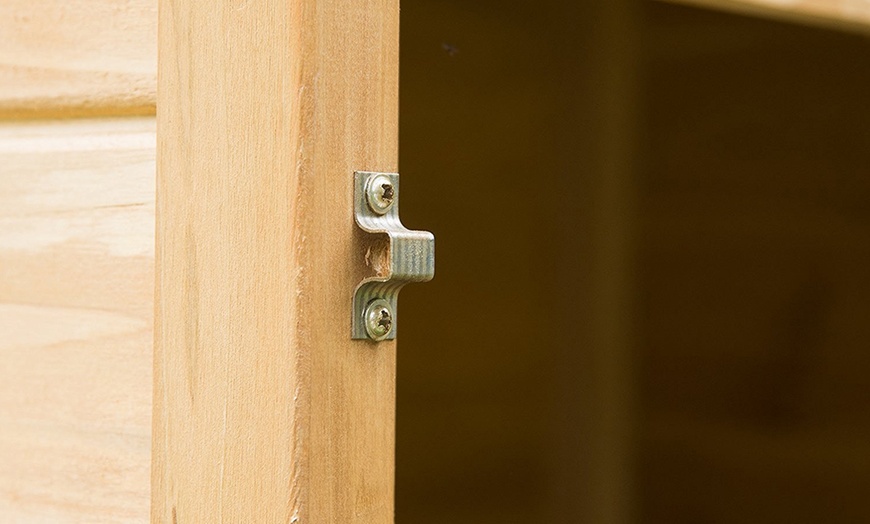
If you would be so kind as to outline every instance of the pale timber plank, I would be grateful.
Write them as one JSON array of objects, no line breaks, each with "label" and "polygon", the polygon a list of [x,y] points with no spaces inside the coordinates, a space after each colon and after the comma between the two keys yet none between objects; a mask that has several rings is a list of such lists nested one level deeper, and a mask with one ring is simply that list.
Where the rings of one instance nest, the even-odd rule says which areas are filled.
[{"label": "pale timber plank", "polygon": [[149,487],[152,333],[155,139],[153,117],[151,118],[0,124],[0,522],[143,522],[149,513]]},{"label": "pale timber plank", "polygon": [[156,40],[157,0],[4,0],[0,5],[0,118],[10,118],[95,115],[154,114],[156,99]]},{"label": "pale timber plank", "polygon": [[668,2],[729,11],[755,16],[775,18],[807,24],[823,26],[865,33],[870,32],[870,0],[662,0]]},{"label": "pale timber plank", "polygon": [[352,207],[352,170],[393,170],[397,168],[398,8],[397,0],[290,0],[277,3],[160,1],[158,133],[158,199],[152,521],[169,523],[232,522],[388,523],[393,519],[395,376],[395,344],[349,340],[351,295],[366,258],[355,237]]}]

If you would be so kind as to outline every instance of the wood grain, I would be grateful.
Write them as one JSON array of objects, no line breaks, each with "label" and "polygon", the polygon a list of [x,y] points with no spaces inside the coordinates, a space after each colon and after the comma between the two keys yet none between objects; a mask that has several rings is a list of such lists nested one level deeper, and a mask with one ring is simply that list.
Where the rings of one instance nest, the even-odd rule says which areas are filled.
[{"label": "wood grain", "polygon": [[349,310],[352,291],[364,265],[364,254],[355,241],[352,211],[353,170],[393,170],[397,168],[398,4],[395,0],[293,0],[279,3],[225,2],[218,4],[182,0],[160,2],[158,134],[158,201],[152,521],[169,523],[228,522],[388,523],[393,520],[395,344],[351,341]]},{"label": "wood grain", "polygon": [[139,119],[0,124],[0,375],[0,522],[142,522],[148,516],[149,496],[154,189],[153,184],[155,164],[154,119]]},{"label": "wood grain", "polygon": [[154,114],[156,97],[156,63],[157,1],[151,0],[3,0],[0,7],[0,118],[140,114]]},{"label": "wood grain", "polygon": [[865,33],[870,32],[870,0],[663,0],[669,2],[730,11],[756,16],[776,18],[803,23],[830,27]]}]

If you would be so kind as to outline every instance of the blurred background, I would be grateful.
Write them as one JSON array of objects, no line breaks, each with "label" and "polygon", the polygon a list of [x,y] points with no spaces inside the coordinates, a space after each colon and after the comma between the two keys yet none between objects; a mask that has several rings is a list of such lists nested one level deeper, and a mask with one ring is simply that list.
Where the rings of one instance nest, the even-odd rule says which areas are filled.
[{"label": "blurred background", "polygon": [[433,284],[403,290],[398,378],[397,521],[401,523],[695,523],[870,522],[870,186],[870,41],[862,33],[648,1],[402,0],[401,162],[404,223],[433,231],[438,239],[438,273]]}]

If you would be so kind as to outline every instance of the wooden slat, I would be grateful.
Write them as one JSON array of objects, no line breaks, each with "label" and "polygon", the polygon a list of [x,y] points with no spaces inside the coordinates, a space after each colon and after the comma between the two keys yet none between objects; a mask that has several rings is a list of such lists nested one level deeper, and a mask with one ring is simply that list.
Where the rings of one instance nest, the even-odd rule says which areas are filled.
[{"label": "wooden slat", "polygon": [[0,5],[0,118],[38,117],[116,114],[154,114],[156,99],[156,36],[157,0],[4,0]]},{"label": "wooden slat", "polygon": [[158,206],[152,521],[171,523],[216,522],[295,522],[388,523],[393,519],[395,344],[349,340],[351,292],[364,267],[364,253],[355,239],[352,212],[352,170],[393,170],[397,168],[398,8],[397,0],[290,0],[282,2],[206,2],[163,0],[160,4],[160,84],[158,107]]},{"label": "wooden slat", "polygon": [[155,164],[154,122],[153,118],[0,125],[0,426],[0,522],[140,522],[148,516],[149,492],[154,193],[153,182]]},{"label": "wooden slat", "polygon": [[756,16],[776,18],[803,23],[832,27],[861,32],[870,32],[870,0],[662,0],[669,2],[730,11]]}]

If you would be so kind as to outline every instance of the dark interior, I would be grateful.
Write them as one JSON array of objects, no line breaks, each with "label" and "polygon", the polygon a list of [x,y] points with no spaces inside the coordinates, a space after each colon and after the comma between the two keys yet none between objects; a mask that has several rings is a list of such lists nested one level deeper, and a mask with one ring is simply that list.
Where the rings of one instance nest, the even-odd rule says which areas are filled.
[{"label": "dark interior", "polygon": [[397,522],[406,524],[567,523],[767,523],[870,522],[870,146],[870,43],[866,36],[649,1],[547,2],[524,0],[402,0],[401,127],[402,216],[406,226],[430,228],[437,237],[437,274],[433,284],[402,290],[397,417]]}]

